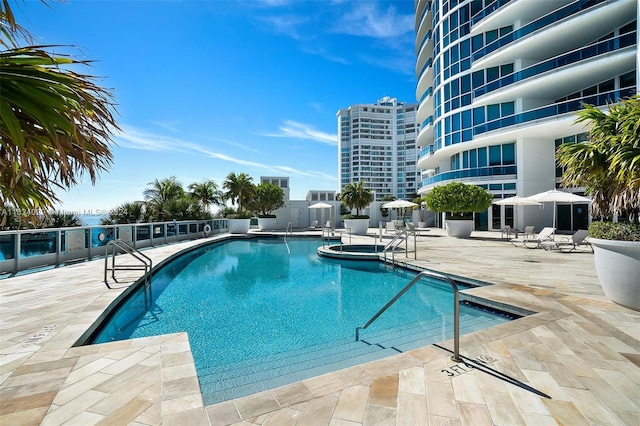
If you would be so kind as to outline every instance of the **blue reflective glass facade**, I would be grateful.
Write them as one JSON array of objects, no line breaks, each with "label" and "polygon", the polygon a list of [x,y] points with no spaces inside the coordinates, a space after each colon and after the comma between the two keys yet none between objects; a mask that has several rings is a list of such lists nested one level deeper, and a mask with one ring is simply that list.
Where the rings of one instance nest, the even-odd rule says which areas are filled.
[{"label": "blue reflective glass facade", "polygon": [[[578,0],[571,2],[520,2],[508,0],[417,0],[416,9],[422,12],[416,23],[418,62],[423,65],[416,75],[419,81],[417,95],[420,102],[429,104],[430,115],[418,113],[418,120],[422,123],[417,142],[420,147],[419,166],[436,174],[423,179],[421,193],[427,192],[435,183],[458,179],[481,183],[485,177],[517,175],[518,164],[527,159],[518,157],[532,148],[517,150],[518,146],[536,138],[537,133],[525,131],[548,121],[553,126],[560,116],[565,122],[586,103],[602,106],[637,93],[637,72],[634,58],[637,53],[637,2],[633,0]],[[569,134],[570,130],[563,124],[551,139]],[[572,41],[560,39],[568,30],[572,35]],[[500,165],[490,153],[500,151]],[[603,61],[612,63],[607,71],[603,73]],[[567,83],[554,79],[560,72]],[[474,144],[473,150],[465,149],[466,144]],[[479,149],[486,149],[486,154],[478,155]],[[558,43],[548,42],[557,36]],[[506,157],[510,164],[503,164]],[[555,162],[551,155],[548,161]]]}]

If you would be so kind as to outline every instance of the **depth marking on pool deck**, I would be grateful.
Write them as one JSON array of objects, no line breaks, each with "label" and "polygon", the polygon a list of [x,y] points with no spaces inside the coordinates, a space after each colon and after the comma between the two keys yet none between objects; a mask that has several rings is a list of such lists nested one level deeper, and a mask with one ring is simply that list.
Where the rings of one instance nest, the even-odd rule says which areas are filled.
[{"label": "depth marking on pool deck", "polygon": [[35,334],[31,337],[24,343],[23,343],[22,347],[26,347],[30,346],[35,345],[38,343],[52,331],[58,326],[55,325],[47,325],[42,328],[39,332]]},{"label": "depth marking on pool deck", "polygon": [[[450,366],[446,369],[439,370],[443,374],[447,377],[454,377],[465,373],[471,371],[477,367],[471,364],[465,362],[461,362]],[[479,363],[484,364],[492,364],[498,360],[488,355],[480,355],[472,359]]]}]

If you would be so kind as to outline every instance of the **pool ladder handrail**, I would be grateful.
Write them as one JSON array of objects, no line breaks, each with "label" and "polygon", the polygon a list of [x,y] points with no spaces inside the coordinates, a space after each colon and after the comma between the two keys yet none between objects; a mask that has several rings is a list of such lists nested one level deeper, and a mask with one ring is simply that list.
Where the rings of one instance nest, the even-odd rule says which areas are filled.
[{"label": "pool ladder handrail", "polygon": [[290,231],[292,237],[293,236],[292,223],[293,222],[288,222],[287,228],[286,228],[284,236],[284,242],[289,255],[290,254],[291,254],[290,248],[288,245],[287,239],[287,235]]},{"label": "pool ladder handrail", "polygon": [[429,271],[422,271],[408,284],[399,292],[364,325],[355,329],[355,340],[360,341],[360,331],[366,329],[392,305],[412,287],[423,278],[428,277],[437,278],[446,281],[452,288],[454,296],[454,355],[450,358],[456,362],[462,362],[459,353],[459,291],[457,286],[453,279],[447,275]]},{"label": "pool ladder handrail", "polygon": [[[107,288],[111,289],[108,283],[108,271],[111,271],[111,277],[116,283],[115,270],[144,270],[145,289],[150,286],[150,272],[152,268],[152,260],[147,256],[122,239],[116,239],[108,242],[105,246],[105,258],[104,281]],[[139,261],[143,265],[124,265],[116,266],[115,259],[117,254],[116,248],[130,255]],[[108,264],[110,255],[112,260],[111,267],[110,269]]]}]

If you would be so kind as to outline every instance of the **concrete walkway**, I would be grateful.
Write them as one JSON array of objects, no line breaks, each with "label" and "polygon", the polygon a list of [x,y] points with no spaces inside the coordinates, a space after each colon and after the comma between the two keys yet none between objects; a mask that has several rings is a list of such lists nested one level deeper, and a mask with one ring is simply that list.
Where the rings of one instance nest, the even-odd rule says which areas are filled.
[{"label": "concrete walkway", "polygon": [[[395,260],[440,272],[449,273],[495,284],[464,291],[498,306],[506,304],[535,314],[461,338],[461,355],[489,362],[482,370],[452,361],[446,349],[430,346],[242,398],[204,407],[186,333],[82,347],[72,347],[136,276],[128,276],[120,289],[108,290],[102,282],[103,261],[94,261],[0,280],[0,425],[125,425],[204,425],[247,424],[270,425],[401,425],[426,424],[513,425],[567,424],[640,425],[640,313],[608,302],[598,283],[590,250],[568,253],[514,247],[497,233],[475,232],[471,239],[463,240],[445,237],[440,230],[432,230],[418,237],[417,259],[400,256]],[[185,248],[204,243],[200,240],[145,250],[156,264]],[[374,242],[372,237],[360,237],[352,242]],[[452,342],[442,342],[439,346],[452,349]],[[527,386],[552,398],[526,390]]]}]

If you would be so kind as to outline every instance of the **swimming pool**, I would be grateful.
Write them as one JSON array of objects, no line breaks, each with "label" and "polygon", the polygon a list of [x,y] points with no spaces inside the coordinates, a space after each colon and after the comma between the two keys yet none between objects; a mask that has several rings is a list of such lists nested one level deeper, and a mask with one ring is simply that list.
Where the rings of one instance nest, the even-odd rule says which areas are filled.
[{"label": "swimming pool", "polygon": [[[415,286],[363,333],[359,342],[354,339],[355,328],[362,325],[415,276],[413,272],[387,269],[382,263],[320,258],[315,251],[323,244],[318,240],[305,239],[284,241],[274,238],[255,238],[215,243],[183,254],[159,269],[152,278],[150,291],[141,287],[119,307],[91,342],[95,343],[187,331],[205,403],[209,404],[253,393],[448,339],[453,335],[452,294],[448,285],[421,282]],[[513,318],[461,305],[461,334],[503,323]]]}]

